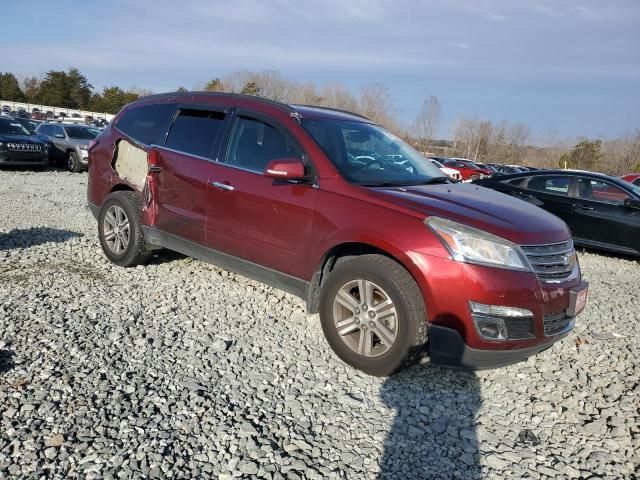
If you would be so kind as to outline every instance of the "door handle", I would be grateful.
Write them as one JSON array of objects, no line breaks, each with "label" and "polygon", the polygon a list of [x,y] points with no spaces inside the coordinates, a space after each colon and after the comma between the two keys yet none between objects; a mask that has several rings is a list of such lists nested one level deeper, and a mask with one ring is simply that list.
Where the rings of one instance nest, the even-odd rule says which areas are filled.
[{"label": "door handle", "polygon": [[158,165],[149,165],[148,168],[148,172],[151,173],[158,173],[162,171],[162,167]]},{"label": "door handle", "polygon": [[219,189],[226,191],[233,191],[234,189],[234,187],[228,184],[223,183],[219,182],[211,182],[211,185]]},{"label": "door handle", "polygon": [[575,208],[583,210],[594,210],[594,208],[590,206],[584,205],[576,205],[576,207]]}]

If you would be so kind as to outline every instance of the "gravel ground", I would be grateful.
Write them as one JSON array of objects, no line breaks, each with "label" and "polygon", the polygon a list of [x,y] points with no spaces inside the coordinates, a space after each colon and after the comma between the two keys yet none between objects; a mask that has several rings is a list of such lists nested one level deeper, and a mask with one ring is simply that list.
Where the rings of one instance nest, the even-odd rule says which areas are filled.
[{"label": "gravel ground", "polygon": [[640,340],[637,329],[640,318],[640,270],[637,261],[583,252],[579,258],[591,286],[590,303],[569,338],[529,361],[503,369],[475,373],[455,372],[422,363],[388,379],[371,378],[341,364],[325,343],[317,317],[306,315],[301,299],[177,254],[161,253],[147,267],[124,269],[110,265],[100,251],[94,219],[85,207],[86,173],[0,171],[0,478],[264,478],[268,479],[329,478],[369,479],[476,478],[637,478],[640,464]]}]

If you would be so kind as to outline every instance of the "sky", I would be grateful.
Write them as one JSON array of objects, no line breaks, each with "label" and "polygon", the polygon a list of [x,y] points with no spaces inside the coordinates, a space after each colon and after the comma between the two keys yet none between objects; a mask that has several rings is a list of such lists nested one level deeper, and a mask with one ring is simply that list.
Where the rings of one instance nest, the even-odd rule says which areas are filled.
[{"label": "sky", "polygon": [[539,138],[562,139],[584,136],[610,138],[640,128],[640,1],[636,0],[294,0],[100,0],[1,0],[0,70],[22,75],[77,67],[98,90],[108,85],[146,88],[161,92],[194,85],[236,70],[274,70],[295,81],[341,82],[355,92],[365,84],[381,81],[391,89],[398,119],[408,123],[415,119],[423,99],[435,94],[443,106],[438,136],[448,138],[454,123],[460,116],[528,123]]}]

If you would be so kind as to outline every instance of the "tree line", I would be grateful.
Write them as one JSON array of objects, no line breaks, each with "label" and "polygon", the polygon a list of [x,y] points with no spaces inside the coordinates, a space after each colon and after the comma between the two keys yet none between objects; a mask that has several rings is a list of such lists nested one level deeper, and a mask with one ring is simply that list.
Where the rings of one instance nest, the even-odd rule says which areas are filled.
[{"label": "tree line", "polygon": [[[260,71],[240,70],[196,84],[193,90],[238,93],[262,97],[285,103],[324,106],[356,112],[387,128],[407,140],[422,152],[446,156],[458,156],[482,162],[536,166],[546,168],[575,168],[600,171],[617,175],[640,170],[640,128],[612,140],[580,138],[575,145],[550,137],[533,143],[531,128],[523,123],[496,122],[464,116],[459,117],[453,127],[451,140],[437,140],[443,105],[435,95],[427,96],[421,101],[418,116],[406,125],[397,119],[398,112],[391,90],[381,82],[367,83],[354,93],[339,82],[329,82],[319,85],[311,81],[301,82],[291,80],[272,70]],[[85,76],[75,67],[64,71],[49,70],[44,75],[18,77],[12,73],[0,73],[0,100],[24,102],[116,114],[125,104],[154,92],[134,87],[125,90],[118,86],[107,86],[97,92]],[[177,91],[189,91],[182,85]]]}]

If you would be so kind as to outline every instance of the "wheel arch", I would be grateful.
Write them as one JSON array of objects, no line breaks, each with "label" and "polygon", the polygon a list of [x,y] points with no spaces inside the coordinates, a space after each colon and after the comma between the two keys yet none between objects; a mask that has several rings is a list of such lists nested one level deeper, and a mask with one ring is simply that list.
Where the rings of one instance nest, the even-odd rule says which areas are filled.
[{"label": "wheel arch", "polygon": [[[422,292],[421,283],[416,277],[417,267],[413,262],[410,257],[386,245],[355,241],[346,241],[334,245],[325,252],[316,266],[313,272],[308,288],[306,301],[307,305],[307,309],[309,313],[317,313],[319,310],[319,303],[320,291],[324,281],[328,275],[338,263],[352,257],[370,254],[378,254],[389,258],[397,263],[405,269],[412,277]],[[423,291],[423,301],[426,301]]]}]

